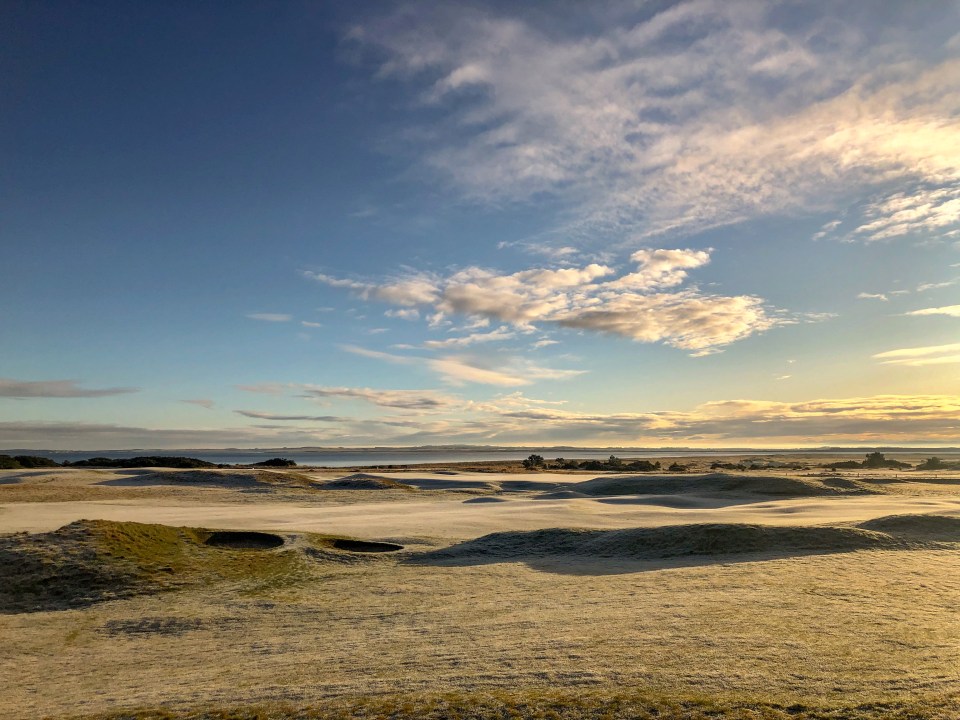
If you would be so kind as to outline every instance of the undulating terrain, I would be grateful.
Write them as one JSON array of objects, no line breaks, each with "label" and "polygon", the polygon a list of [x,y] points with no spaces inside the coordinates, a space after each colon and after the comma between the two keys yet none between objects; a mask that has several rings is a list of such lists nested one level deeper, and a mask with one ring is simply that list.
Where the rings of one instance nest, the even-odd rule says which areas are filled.
[{"label": "undulating terrain", "polygon": [[457,470],[358,473],[323,470],[50,469],[2,471],[0,485],[0,675],[11,679],[0,698],[0,716],[14,718],[238,717],[504,717],[955,718],[960,713],[960,472],[787,470],[711,473],[488,473]]}]

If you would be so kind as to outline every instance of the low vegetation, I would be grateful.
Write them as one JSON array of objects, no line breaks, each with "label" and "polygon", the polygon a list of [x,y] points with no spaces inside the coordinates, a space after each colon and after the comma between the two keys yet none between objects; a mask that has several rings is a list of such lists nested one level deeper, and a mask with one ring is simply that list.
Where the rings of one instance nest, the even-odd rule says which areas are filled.
[{"label": "low vegetation", "polygon": [[884,454],[879,452],[867,453],[863,462],[852,461],[842,461],[827,463],[821,466],[833,469],[906,469],[913,467],[908,463],[886,458]]},{"label": "low vegetation", "polygon": [[778,704],[759,700],[660,696],[627,691],[515,691],[492,691],[481,694],[461,693],[409,696],[385,696],[333,699],[322,705],[303,707],[274,704],[229,708],[200,708],[192,710],[146,709],[77,716],[71,720],[368,720],[388,718],[394,720],[946,720],[960,716],[960,700],[952,696],[930,701],[892,701],[843,705]]},{"label": "low vegetation", "polygon": [[283,458],[277,457],[271,459],[253,464],[254,467],[294,467],[298,465],[295,461]]},{"label": "low vegetation", "polygon": [[115,458],[97,457],[71,462],[65,462],[63,466],[78,467],[121,468],[161,467],[183,469],[218,467],[216,464],[194,458],[175,456],[139,456],[132,458]]},{"label": "low vegetation", "polygon": [[611,454],[606,461],[596,460],[567,460],[563,458],[556,458],[551,464],[540,455],[532,454],[521,463],[524,468],[530,470],[546,469],[561,470],[614,471],[636,471],[645,472],[662,469],[659,461],[652,463],[646,460],[626,461]]},{"label": "low vegetation", "polygon": [[20,469],[43,468],[58,467],[59,463],[51,459],[45,457],[20,455],[14,456],[4,455],[0,455],[0,469]]}]

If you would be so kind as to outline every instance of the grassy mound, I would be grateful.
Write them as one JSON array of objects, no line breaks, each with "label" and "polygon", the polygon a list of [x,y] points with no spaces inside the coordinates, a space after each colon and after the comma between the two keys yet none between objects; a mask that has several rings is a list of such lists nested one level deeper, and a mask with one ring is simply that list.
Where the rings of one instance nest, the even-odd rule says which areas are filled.
[{"label": "grassy mound", "polygon": [[519,559],[531,557],[564,556],[650,560],[688,556],[736,555],[766,553],[792,554],[845,552],[872,549],[904,549],[926,546],[921,541],[861,527],[788,527],[745,524],[696,524],[687,525],[616,530],[599,530],[556,528],[522,532],[499,532],[419,556],[421,560],[470,558]]},{"label": "grassy mound", "polygon": [[346,549],[352,539],[314,534],[299,534],[286,538],[278,534],[210,530],[126,522],[77,521],[50,533],[33,534],[21,533],[0,537],[0,613],[10,613],[55,610],[83,607],[103,601],[197,585],[209,586],[226,582],[242,593],[257,593],[306,581],[311,577],[309,570],[319,562],[357,563],[374,556]]},{"label": "grassy mound", "polygon": [[318,486],[324,489],[371,490],[417,490],[414,486],[388,478],[361,473],[357,473],[349,476],[328,482]]},{"label": "grassy mound", "polygon": [[704,495],[739,493],[793,497],[810,497],[876,493],[870,487],[848,479],[841,483],[822,481],[818,479],[712,473],[704,475],[648,475],[601,477],[571,485],[568,489],[590,496],[608,496],[648,494],[657,495],[693,494]]},{"label": "grassy mound", "polygon": [[870,530],[892,534],[907,538],[951,542],[960,542],[960,517],[916,514],[918,515],[901,515],[882,517],[862,523],[858,527]]}]

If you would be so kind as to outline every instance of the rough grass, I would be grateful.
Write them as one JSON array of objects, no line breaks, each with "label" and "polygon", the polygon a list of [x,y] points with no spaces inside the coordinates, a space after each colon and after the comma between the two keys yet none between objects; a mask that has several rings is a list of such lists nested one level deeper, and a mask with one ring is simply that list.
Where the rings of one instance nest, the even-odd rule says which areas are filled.
[{"label": "rough grass", "polygon": [[942,542],[960,541],[960,519],[942,516],[918,515],[877,519],[856,527],[834,526],[793,527],[744,524],[702,524],[609,530],[554,528],[530,531],[511,531],[495,533],[415,557],[414,561],[483,558],[508,560],[556,555],[651,560],[688,556],[740,555],[762,553],[789,555],[867,550],[933,549],[943,547]]},{"label": "rough grass", "polygon": [[304,707],[273,704],[228,708],[221,707],[176,711],[156,708],[76,716],[70,720],[411,720],[947,720],[960,716],[960,701],[954,696],[920,702],[908,701],[815,706],[804,704],[785,705],[755,700],[732,700],[692,697],[668,697],[626,692],[616,693],[523,692],[513,691],[476,694],[449,694],[336,699],[324,704]]},{"label": "rough grass", "polygon": [[236,592],[255,593],[298,585],[309,579],[311,567],[319,561],[352,562],[370,561],[367,556],[338,551],[335,544],[339,537],[299,533],[291,545],[270,550],[215,546],[205,544],[215,531],[193,528],[97,520],[75,522],[49,533],[35,534],[20,533],[0,538],[0,612],[9,613],[81,608],[99,602],[202,584],[230,583]]},{"label": "rough grass", "polygon": [[641,494],[690,494],[705,495],[737,493],[745,493],[786,497],[818,497],[857,494],[874,494],[879,492],[867,484],[848,478],[836,477],[818,478],[711,473],[703,475],[640,475],[601,477],[571,485],[568,489],[590,496],[611,496]]},{"label": "rough grass", "polygon": [[340,489],[377,490],[405,490],[410,491],[417,490],[414,486],[391,479],[362,473],[352,475],[328,482],[318,486],[323,489]]}]

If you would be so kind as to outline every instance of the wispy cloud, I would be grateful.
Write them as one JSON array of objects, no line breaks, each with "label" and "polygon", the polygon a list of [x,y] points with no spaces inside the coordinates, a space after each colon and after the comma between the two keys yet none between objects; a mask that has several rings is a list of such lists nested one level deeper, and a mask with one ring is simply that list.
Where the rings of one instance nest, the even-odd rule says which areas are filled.
[{"label": "wispy cloud", "polygon": [[208,409],[212,409],[215,405],[214,401],[210,399],[201,398],[199,399],[187,399],[181,400],[181,402],[196,405]]},{"label": "wispy cloud", "polygon": [[468,383],[473,383],[509,387],[528,385],[538,380],[556,380],[570,378],[584,373],[586,371],[552,368],[543,366],[528,360],[522,360],[512,357],[502,358],[459,355],[434,358],[417,356],[401,355],[368,349],[351,345],[341,345],[341,349],[347,352],[393,364],[406,365],[419,365],[439,375],[445,383],[458,386]]},{"label": "wispy cloud", "polygon": [[286,386],[278,383],[261,383],[263,384],[247,385],[236,385],[237,389],[247,392],[262,394],[277,395],[282,395],[286,390]]},{"label": "wispy cloud", "polygon": [[300,385],[301,396],[313,398],[340,398],[360,400],[379,406],[409,410],[437,410],[448,409],[460,404],[459,399],[435,390],[389,390],[349,387],[329,387],[310,385]]},{"label": "wispy cloud", "polygon": [[416,364],[419,360],[419,358],[408,356],[403,356],[386,352],[373,350],[359,346],[348,344],[342,344],[338,346],[343,351],[360,356],[400,365],[407,365]]},{"label": "wispy cloud", "polygon": [[[958,60],[920,60],[931,55],[911,46],[911,17],[900,13],[894,23],[859,15],[853,7],[841,14],[831,4],[809,5],[808,23],[788,23],[773,3],[691,0],[652,14],[615,4],[593,14],[589,32],[547,30],[523,12],[414,4],[354,28],[351,38],[386,55],[378,75],[413,85],[433,110],[428,144],[418,149],[427,165],[449,180],[467,197],[484,202],[532,200],[546,194],[561,197],[578,215],[572,227],[596,238],[604,228],[644,227],[645,234],[694,230],[763,215],[835,208],[894,183],[917,188],[872,202],[852,236],[868,241],[920,232],[950,233],[960,207],[956,182],[960,179],[960,121],[956,116]],[[941,6],[945,27],[958,21],[955,7]],[[436,121],[436,109],[447,109],[447,125]],[[881,23],[885,33],[870,31]],[[646,14],[639,22],[624,19]]]},{"label": "wispy cloud", "polygon": [[572,378],[585,373],[581,370],[561,369],[546,367],[527,360],[511,359],[507,364],[494,364],[485,359],[465,356],[450,356],[427,360],[428,367],[440,375],[449,384],[457,386],[467,383],[475,383],[506,387],[517,387],[531,384],[539,380],[560,380]]},{"label": "wispy cloud", "polygon": [[882,363],[915,367],[960,363],[960,343],[934,346],[927,346],[897,349],[883,352],[873,355],[874,359],[880,360]]},{"label": "wispy cloud", "polygon": [[31,398],[93,398],[138,392],[140,388],[126,387],[119,387],[96,389],[81,388],[75,380],[58,380],[24,381],[7,378],[0,378],[0,397],[24,399]]},{"label": "wispy cloud", "polygon": [[432,349],[437,349],[460,348],[472,345],[509,340],[516,337],[517,333],[510,330],[505,326],[501,326],[495,330],[484,333],[473,333],[466,336],[450,338],[443,340],[429,340],[424,343],[424,347]]},{"label": "wispy cloud", "polygon": [[322,422],[343,422],[345,418],[327,415],[322,416],[308,415],[287,415],[264,412],[245,410],[235,410],[234,412],[245,417],[275,421],[299,421]]},{"label": "wispy cloud", "polygon": [[960,317],[960,305],[955,305],[951,306],[946,306],[920,309],[904,313],[905,315],[912,316],[944,315],[954,317]]},{"label": "wispy cloud", "polygon": [[[944,187],[920,188],[912,192],[898,192],[868,205],[863,212],[868,220],[852,231],[852,235],[874,241],[914,235],[924,235],[931,232],[938,233],[943,237],[960,237],[960,182]],[[952,152],[960,152],[960,139],[954,136]],[[960,129],[954,128],[954,135],[959,134]]]},{"label": "wispy cloud", "polygon": [[251,319],[262,321],[279,323],[284,322],[289,322],[293,319],[291,315],[282,313],[250,313],[245,316]]},{"label": "wispy cloud", "polygon": [[857,295],[857,299],[873,299],[882,301],[886,302],[890,300],[887,295],[882,293],[870,293],[862,292]]},{"label": "wispy cloud", "polygon": [[346,279],[337,278],[318,272],[304,271],[304,276],[327,285],[350,290],[364,300],[373,299],[397,305],[410,307],[433,302],[436,298],[436,285],[435,278],[428,274],[412,274],[406,277],[394,279],[383,284],[375,284]]},{"label": "wispy cloud", "polygon": [[[701,355],[788,321],[780,313],[771,313],[761,298],[750,296],[725,296],[705,293],[693,288],[677,289],[687,278],[689,270],[701,267],[710,261],[710,250],[674,249],[647,249],[634,252],[630,260],[638,266],[633,272],[619,273],[612,267],[595,263],[584,266],[557,269],[537,268],[506,274],[472,266],[446,277],[432,276],[430,289],[421,293],[435,312],[427,316],[432,327],[438,327],[451,315],[493,319],[510,324],[526,332],[543,323],[622,336],[642,342],[662,342]],[[436,348],[473,344],[482,340],[505,339],[506,329],[483,335],[476,334],[455,340],[433,341],[426,346]],[[342,285],[334,278],[323,276],[321,282],[338,287]],[[375,283],[351,283],[347,286],[378,287]],[[422,274],[416,276],[416,283],[425,282]],[[384,357],[380,358],[400,362],[408,360]]]}]

